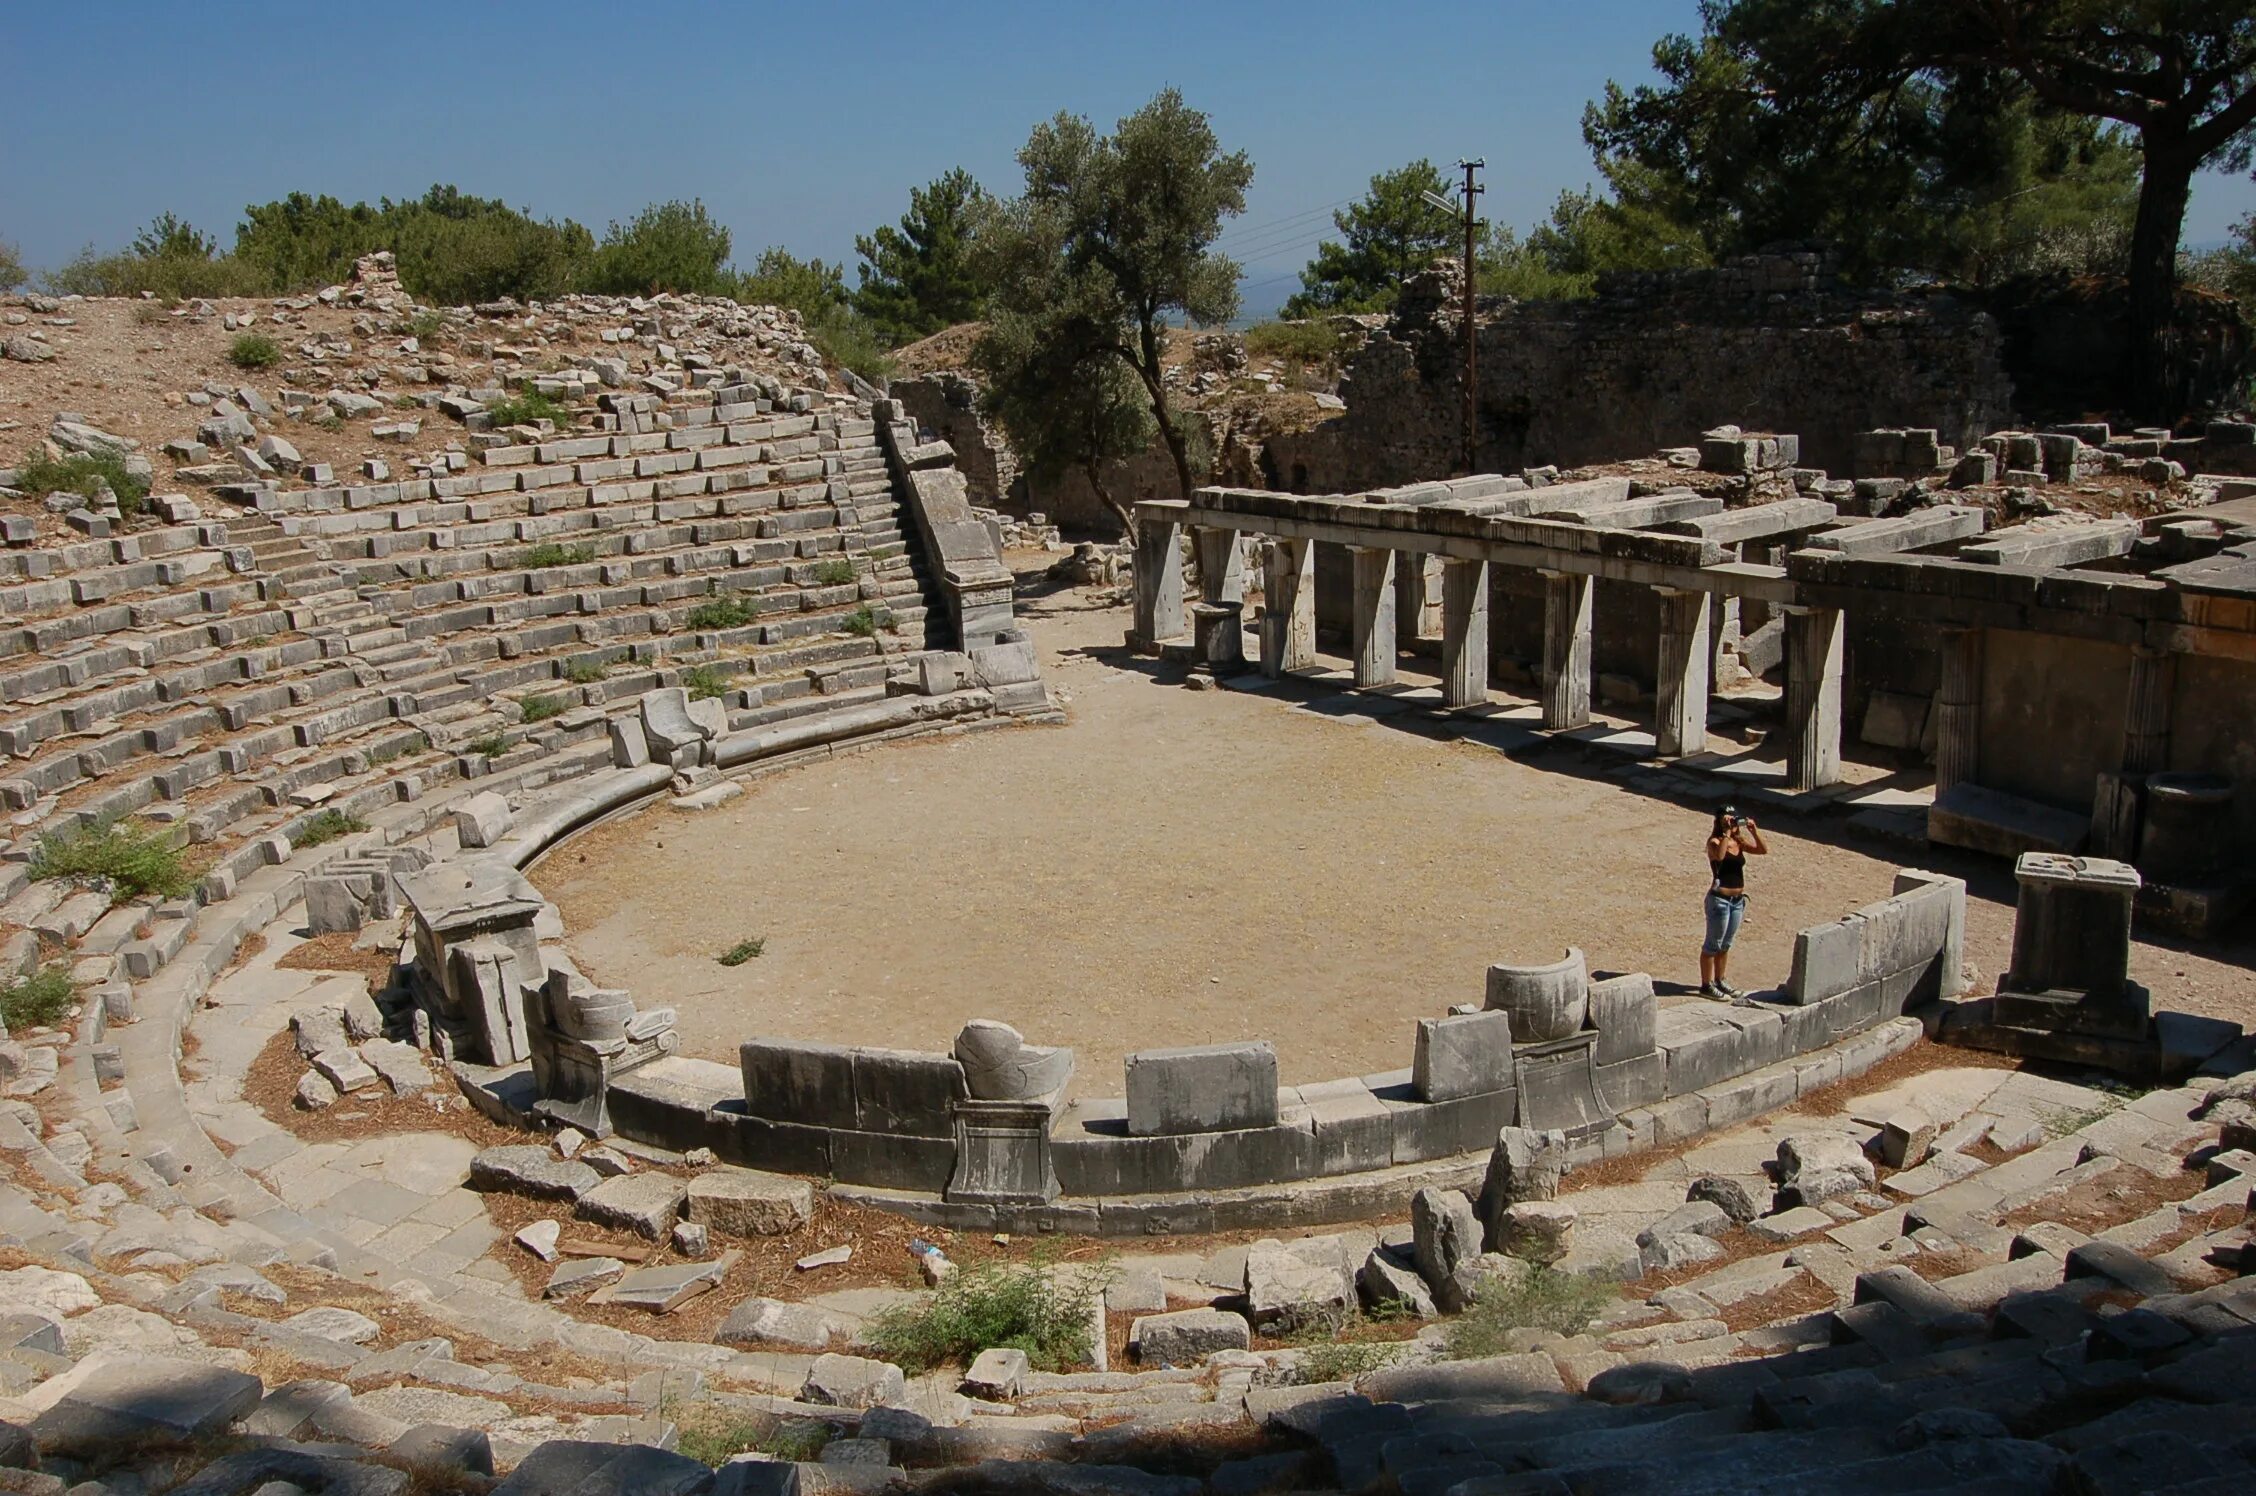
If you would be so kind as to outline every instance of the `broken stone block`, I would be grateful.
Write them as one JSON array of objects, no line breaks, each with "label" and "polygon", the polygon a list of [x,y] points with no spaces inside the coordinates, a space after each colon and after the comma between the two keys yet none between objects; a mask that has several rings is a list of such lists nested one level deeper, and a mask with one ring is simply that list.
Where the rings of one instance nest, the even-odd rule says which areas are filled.
[{"label": "broken stone block", "polygon": [[628,1230],[651,1241],[665,1241],[681,1211],[687,1189],[681,1181],[663,1173],[653,1172],[609,1178],[579,1197],[575,1213],[579,1218],[601,1225]]},{"label": "broken stone block", "polygon": [[1130,1342],[1140,1363],[1149,1366],[1191,1367],[1202,1364],[1209,1355],[1219,1351],[1249,1349],[1251,1328],[1243,1316],[1211,1308],[1140,1317],[1131,1324]]},{"label": "broken stone block", "polygon": [[710,1232],[704,1224],[688,1221],[676,1222],[672,1230],[672,1244],[677,1253],[690,1258],[701,1258],[707,1255],[711,1249]]},{"label": "broken stone block", "polygon": [[321,1110],[334,1103],[340,1094],[335,1085],[321,1072],[309,1069],[301,1078],[294,1095],[295,1104],[306,1111]]},{"label": "broken stone block", "polygon": [[1553,1200],[1522,1201],[1506,1207],[1496,1219],[1497,1235],[1496,1248],[1507,1256],[1547,1266],[1562,1259],[1570,1249],[1572,1232],[1579,1213],[1572,1206]]},{"label": "broken stone block", "polygon": [[1277,1241],[1259,1241],[1249,1248],[1246,1273],[1246,1296],[1249,1316],[1255,1323],[1278,1326],[1284,1332],[1341,1323],[1355,1300],[1354,1286],[1334,1240],[1329,1254],[1298,1252]]},{"label": "broken stone block", "polygon": [[599,1302],[624,1305],[661,1313],[667,1312],[689,1299],[718,1286],[737,1256],[733,1253],[711,1262],[671,1264],[633,1269],[600,1295]]},{"label": "broken stone block", "polygon": [[29,1428],[43,1456],[87,1459],[137,1445],[182,1444],[224,1431],[258,1406],[263,1391],[259,1378],[217,1366],[134,1353],[98,1352],[33,1389],[24,1400],[39,1411]]},{"label": "broken stone block", "polygon": [[487,791],[469,797],[457,805],[453,817],[459,844],[469,848],[487,848],[495,845],[508,833],[512,820],[512,812],[507,800],[498,793]]},{"label": "broken stone block", "polygon": [[557,1221],[550,1219],[535,1222],[523,1228],[515,1234],[515,1241],[546,1263],[557,1261],[561,1224]]},{"label": "broken stone block", "polygon": [[342,1008],[336,1004],[297,1012],[290,1020],[294,1043],[302,1057],[310,1061],[317,1055],[325,1052],[349,1049],[351,1040],[346,1032]]},{"label": "broken stone block", "polygon": [[1013,1399],[1020,1394],[1029,1366],[1029,1358],[1023,1350],[1012,1348],[989,1348],[981,1351],[973,1361],[962,1382],[962,1389],[971,1396],[999,1400]]},{"label": "broken stone block", "polygon": [[1856,1139],[1844,1133],[1803,1133],[1786,1136],[1778,1143],[1776,1154],[1778,1178],[1782,1187],[1791,1188],[1806,1171],[1831,1170],[1850,1174],[1858,1181],[1857,1188],[1870,1188],[1875,1182],[1877,1173]]},{"label": "broken stone block", "polygon": [[1461,1191],[1428,1187],[1420,1190],[1412,1198],[1413,1257],[1418,1271],[1432,1289],[1437,1304],[1448,1313],[1462,1309],[1474,1284],[1468,1270],[1482,1249],[1482,1229],[1469,1201]]},{"label": "broken stone block", "polygon": [[1892,1168],[1902,1169],[1915,1167],[1924,1161],[1932,1150],[1938,1130],[1937,1125],[1925,1113],[1913,1108],[1907,1108],[1888,1117],[1883,1124],[1880,1139],[1883,1160]]},{"label": "broken stone block", "polygon": [[769,1342],[805,1350],[827,1350],[834,1335],[844,1332],[843,1322],[813,1306],[755,1297],[738,1303],[714,1333],[714,1343],[735,1348]]},{"label": "broken stone block", "polygon": [[555,1159],[546,1148],[528,1145],[510,1145],[483,1150],[472,1158],[468,1180],[471,1189],[510,1192],[541,1198],[576,1200],[598,1186],[603,1177],[585,1163]]},{"label": "broken stone block", "polygon": [[722,1168],[697,1176],[687,1184],[684,1213],[690,1221],[702,1223],[720,1235],[740,1237],[786,1235],[811,1219],[814,1206],[813,1185],[807,1180],[740,1168]]},{"label": "broken stone block", "polygon": [[351,1049],[336,1049],[317,1054],[312,1061],[313,1067],[341,1092],[347,1095],[379,1084],[379,1075]]},{"label": "broken stone block", "polygon": [[906,1396],[906,1380],[901,1368],[888,1362],[827,1352],[815,1359],[800,1393],[802,1401],[837,1407],[863,1409],[899,1402]]},{"label": "broken stone block", "polygon": [[550,1299],[566,1298],[589,1292],[622,1276],[626,1269],[622,1260],[606,1257],[568,1259],[557,1267],[543,1290],[543,1297]]},{"label": "broken stone block", "polygon": [[1375,1309],[1392,1304],[1420,1319],[1433,1317],[1438,1311],[1432,1291],[1412,1264],[1399,1259],[1383,1246],[1370,1252],[1358,1274],[1358,1285],[1365,1303]]},{"label": "broken stone block", "polygon": [[358,1052],[395,1095],[408,1096],[421,1094],[430,1087],[432,1076],[422,1054],[411,1045],[387,1039],[374,1039],[360,1046]]}]

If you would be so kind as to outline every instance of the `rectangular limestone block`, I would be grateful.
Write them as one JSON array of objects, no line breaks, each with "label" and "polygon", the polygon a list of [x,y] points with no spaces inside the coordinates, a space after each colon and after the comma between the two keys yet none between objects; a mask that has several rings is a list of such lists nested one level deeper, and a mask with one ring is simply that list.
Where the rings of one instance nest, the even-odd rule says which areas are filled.
[{"label": "rectangular limestone block", "polygon": [[954,1136],[953,1105],[968,1095],[961,1064],[951,1056],[904,1050],[857,1048],[851,1053],[856,1120],[852,1125],[865,1132],[926,1137]]},{"label": "rectangular limestone block", "polygon": [[1588,984],[1590,1022],[1598,1032],[1594,1062],[1602,1066],[1655,1053],[1659,1003],[1649,974],[1632,973]]},{"label": "rectangular limestone block", "polygon": [[1750,1041],[1745,1031],[1720,1017],[1718,1011],[1706,1005],[1674,1007],[1663,1012],[1658,1023],[1657,1043],[1666,1060],[1666,1095],[1674,1096],[1705,1089],[1749,1069]]},{"label": "rectangular limestone block", "polygon": [[1128,1132],[1137,1136],[1208,1132],[1275,1125],[1279,1115],[1277,1059],[1273,1048],[1267,1041],[1147,1051],[1126,1057]]},{"label": "rectangular limestone block", "polygon": [[1792,1002],[1806,1004],[1821,1001],[1859,985],[1863,943],[1860,916],[1851,916],[1846,919],[1806,928],[1796,934],[1790,976],[1785,991]]},{"label": "rectangular limestone block", "polygon": [[844,1047],[785,1040],[755,1039],[740,1046],[740,1064],[747,1112],[752,1116],[809,1126],[852,1127],[856,1125],[854,1054]]},{"label": "rectangular limestone block", "polygon": [[1510,1019],[1508,1013],[1498,1010],[1417,1021],[1412,1083],[1419,1097],[1430,1102],[1510,1089],[1514,1084]]},{"label": "rectangular limestone block", "polygon": [[1617,1113],[1649,1105],[1662,1099],[1666,1082],[1666,1069],[1663,1055],[1657,1049],[1643,1055],[1593,1067],[1598,1093],[1610,1109]]}]

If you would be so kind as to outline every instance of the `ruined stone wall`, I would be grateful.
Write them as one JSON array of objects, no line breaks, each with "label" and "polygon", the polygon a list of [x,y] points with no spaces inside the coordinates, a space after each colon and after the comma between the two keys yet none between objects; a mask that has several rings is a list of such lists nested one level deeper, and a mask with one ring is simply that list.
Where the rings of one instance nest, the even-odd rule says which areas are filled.
[{"label": "ruined stone wall", "polygon": [[957,469],[964,475],[970,503],[983,507],[1003,509],[1024,518],[1024,513],[1005,503],[1020,472],[1017,458],[999,434],[991,433],[976,407],[978,386],[967,377],[949,370],[915,378],[892,381],[888,393],[912,422],[954,447]]},{"label": "ruined stone wall", "polygon": [[[1595,463],[1695,442],[1702,431],[1722,424],[1800,433],[1804,463],[1845,471],[1854,433],[1882,425],[1933,426],[1945,442],[1961,446],[2006,423],[2013,395],[1997,322],[1976,305],[1948,294],[1888,295],[1841,289],[1821,255],[1797,253],[1753,257],[1714,270],[1605,276],[1596,299],[1576,302],[1493,303],[1484,309],[1479,330],[1479,471],[1513,472],[1530,465]],[[1447,275],[1436,271],[1407,287],[1398,313],[1355,357],[1341,386],[1347,411],[1309,434],[1273,440],[1266,459],[1279,486],[1302,492],[1351,491],[1433,478],[1458,470],[1461,444],[1461,332]]]}]

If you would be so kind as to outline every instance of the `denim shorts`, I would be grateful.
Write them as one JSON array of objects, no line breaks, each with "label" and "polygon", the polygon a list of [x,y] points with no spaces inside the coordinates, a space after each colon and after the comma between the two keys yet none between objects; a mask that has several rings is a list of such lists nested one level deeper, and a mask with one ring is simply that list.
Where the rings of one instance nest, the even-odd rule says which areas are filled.
[{"label": "denim shorts", "polygon": [[1705,927],[1704,954],[1717,955],[1730,951],[1743,920],[1747,902],[1745,894],[1729,896],[1711,890],[1704,900]]}]

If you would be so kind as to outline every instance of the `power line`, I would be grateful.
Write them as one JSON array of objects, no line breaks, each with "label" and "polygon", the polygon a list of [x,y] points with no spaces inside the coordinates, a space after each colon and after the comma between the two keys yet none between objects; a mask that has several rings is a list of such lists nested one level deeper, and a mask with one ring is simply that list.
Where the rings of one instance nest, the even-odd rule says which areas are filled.
[{"label": "power line", "polygon": [[1293,215],[1259,224],[1235,227],[1216,238],[1215,247],[1220,248],[1234,243],[1263,238],[1278,230],[1290,228],[1346,205],[1355,199],[1344,199]]}]

